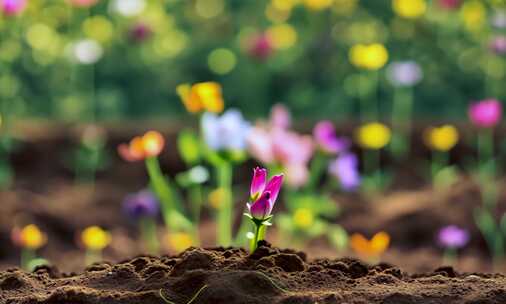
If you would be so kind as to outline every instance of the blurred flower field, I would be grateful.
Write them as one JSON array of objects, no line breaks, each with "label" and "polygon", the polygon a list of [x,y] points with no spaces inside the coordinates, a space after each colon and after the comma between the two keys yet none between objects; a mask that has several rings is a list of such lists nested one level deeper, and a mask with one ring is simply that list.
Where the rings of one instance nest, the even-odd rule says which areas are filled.
[{"label": "blurred flower field", "polygon": [[216,80],[226,88],[224,92],[228,105],[239,108],[250,117],[264,115],[275,102],[284,101],[298,116],[323,118],[330,112],[333,119],[350,119],[360,114],[359,100],[373,96],[378,100],[377,111],[385,115],[390,112],[396,95],[403,94],[398,88],[413,86],[414,110],[418,117],[426,119],[463,118],[467,102],[490,96],[505,100],[504,84],[506,43],[504,1],[417,0],[375,1],[343,0],[281,0],[257,1],[193,0],[189,1],[167,0],[148,1],[142,0],[80,1],[6,0],[2,2],[0,60],[1,67],[0,88],[3,120],[13,117],[37,117],[70,121],[160,117],[177,117],[183,113],[174,89],[178,83]]}]

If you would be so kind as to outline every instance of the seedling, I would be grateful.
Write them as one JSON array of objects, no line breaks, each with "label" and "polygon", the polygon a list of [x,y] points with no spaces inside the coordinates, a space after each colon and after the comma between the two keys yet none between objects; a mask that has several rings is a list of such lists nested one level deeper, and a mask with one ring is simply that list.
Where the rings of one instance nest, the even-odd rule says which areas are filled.
[{"label": "seedling", "polygon": [[81,236],[81,242],[84,247],[86,251],[85,260],[85,264],[88,265],[98,262],[102,260],[102,251],[110,244],[112,239],[110,233],[97,226],[90,226],[82,231]]},{"label": "seedling", "polygon": [[28,271],[32,271],[37,265],[47,264],[47,261],[43,259],[37,258],[36,251],[42,247],[47,243],[47,235],[40,230],[35,224],[31,224],[21,228],[23,229],[15,228],[13,229],[11,235],[13,243],[21,248],[21,259],[20,264],[22,268]]}]

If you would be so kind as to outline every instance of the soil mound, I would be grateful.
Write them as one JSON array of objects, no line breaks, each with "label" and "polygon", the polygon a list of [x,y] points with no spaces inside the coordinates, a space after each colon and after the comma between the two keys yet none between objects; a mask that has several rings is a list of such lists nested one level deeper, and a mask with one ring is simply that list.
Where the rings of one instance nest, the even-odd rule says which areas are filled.
[{"label": "soil mound", "polygon": [[13,304],[47,303],[52,304],[140,304],[160,304],[165,302],[178,304],[195,303],[211,304],[318,303],[380,303],[384,304],[421,303],[468,303],[506,303],[506,276],[498,274],[459,273],[450,267],[442,267],[430,273],[420,274],[409,274],[394,266],[384,263],[370,266],[358,260],[345,258],[336,260],[322,259],[308,261],[305,253],[292,250],[274,248],[264,242],[252,256],[242,249],[232,248],[191,248],[177,256],[154,257],[142,256],[117,264],[101,263],[90,266],[81,274],[60,273],[55,267],[40,267],[30,274],[17,269],[10,269],[0,273],[0,303]]}]

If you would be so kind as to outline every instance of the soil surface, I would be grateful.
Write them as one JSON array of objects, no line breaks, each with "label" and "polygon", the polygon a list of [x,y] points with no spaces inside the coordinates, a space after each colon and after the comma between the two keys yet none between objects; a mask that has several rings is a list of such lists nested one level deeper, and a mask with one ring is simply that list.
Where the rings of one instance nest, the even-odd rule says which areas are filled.
[{"label": "soil surface", "polygon": [[17,269],[11,269],[0,273],[0,303],[10,304],[37,303],[65,304],[110,303],[132,304],[189,303],[229,304],[300,303],[360,303],[367,304],[380,303],[387,304],[418,303],[449,304],[506,303],[506,276],[498,274],[456,273],[452,267],[443,267],[425,274],[409,274],[389,264],[368,265],[356,259],[323,259],[308,261],[305,253],[292,250],[280,250],[264,242],[255,253],[250,256],[244,249],[228,248],[203,249],[191,248],[177,256],[155,257],[140,257],[114,265],[105,263],[91,265],[81,274],[60,274],[57,269],[45,266],[37,269],[31,274]]}]

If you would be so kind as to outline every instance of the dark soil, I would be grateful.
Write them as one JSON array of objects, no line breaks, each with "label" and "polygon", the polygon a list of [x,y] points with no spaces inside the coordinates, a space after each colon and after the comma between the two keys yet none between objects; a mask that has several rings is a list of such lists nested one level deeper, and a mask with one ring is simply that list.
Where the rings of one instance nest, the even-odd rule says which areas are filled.
[{"label": "dark soil", "polygon": [[506,304],[506,276],[497,274],[457,273],[450,267],[443,267],[428,273],[411,275],[394,266],[385,263],[372,266],[355,259],[319,260],[307,261],[305,253],[291,250],[280,250],[265,243],[251,256],[244,249],[229,248],[206,249],[192,248],[175,257],[140,257],[114,265],[106,263],[92,265],[80,274],[60,274],[56,268],[42,267],[29,274],[17,269],[11,269],[0,273],[0,303],[11,304],[35,303],[68,304],[115,304],[139,304],[164,303],[160,293],[171,303],[244,304],[249,303],[361,303],[365,304],[382,303],[400,304],[405,303],[445,303],[473,304],[482,303]]}]

